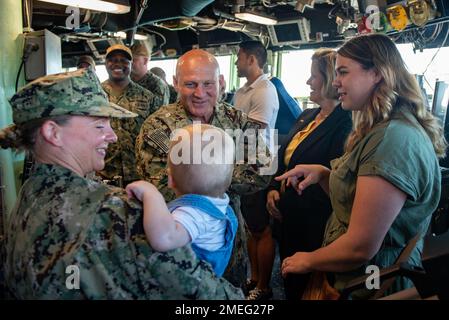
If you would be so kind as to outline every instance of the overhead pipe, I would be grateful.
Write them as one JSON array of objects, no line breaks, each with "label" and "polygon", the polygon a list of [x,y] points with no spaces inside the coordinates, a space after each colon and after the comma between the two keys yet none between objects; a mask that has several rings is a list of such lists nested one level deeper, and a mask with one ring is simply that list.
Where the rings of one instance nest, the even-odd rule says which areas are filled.
[{"label": "overhead pipe", "polygon": [[137,28],[142,17],[143,13],[148,6],[148,0],[141,0],[140,4],[140,8],[136,18],[134,22],[134,24],[133,28],[127,31],[126,34],[126,43],[128,46],[132,46],[134,42],[134,38],[137,31]]}]

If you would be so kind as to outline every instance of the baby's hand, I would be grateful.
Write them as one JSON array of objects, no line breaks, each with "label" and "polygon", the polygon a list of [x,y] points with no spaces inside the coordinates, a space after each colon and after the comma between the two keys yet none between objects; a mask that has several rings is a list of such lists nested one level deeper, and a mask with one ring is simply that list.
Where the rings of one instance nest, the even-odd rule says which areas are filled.
[{"label": "baby's hand", "polygon": [[137,199],[142,202],[145,194],[149,195],[150,194],[154,193],[158,193],[158,191],[156,187],[152,184],[148,182],[141,180],[140,181],[136,181],[127,185],[125,189],[128,196],[129,198],[134,197]]}]

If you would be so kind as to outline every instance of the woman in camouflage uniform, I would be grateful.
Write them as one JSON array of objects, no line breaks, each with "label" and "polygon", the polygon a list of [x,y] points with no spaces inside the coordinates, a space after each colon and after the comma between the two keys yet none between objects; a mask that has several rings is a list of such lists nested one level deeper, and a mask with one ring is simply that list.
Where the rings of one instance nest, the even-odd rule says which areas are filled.
[{"label": "woman in camouflage uniform", "polygon": [[16,206],[8,217],[6,233],[6,248],[5,281],[12,297],[23,299],[239,299],[243,297],[240,291],[233,287],[225,280],[215,277],[210,266],[198,260],[189,246],[164,253],[156,253],[146,241],[142,225],[142,208],[138,203],[128,199],[123,189],[113,187],[88,179],[86,175],[104,167],[104,159],[108,145],[118,140],[109,123],[109,118],[128,118],[136,115],[109,102],[93,71],[84,69],[69,73],[47,76],[30,83],[10,99],[14,114],[14,124],[0,131],[0,145],[5,148],[25,149],[33,153],[37,163],[30,177],[21,189]]}]

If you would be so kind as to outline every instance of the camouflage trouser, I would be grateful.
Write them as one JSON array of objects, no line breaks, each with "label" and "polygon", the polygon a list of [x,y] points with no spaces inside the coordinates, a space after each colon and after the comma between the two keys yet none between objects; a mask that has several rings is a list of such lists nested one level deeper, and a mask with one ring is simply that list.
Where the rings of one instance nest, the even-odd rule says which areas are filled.
[{"label": "camouflage trouser", "polygon": [[234,286],[241,287],[245,284],[247,276],[247,269],[249,261],[247,252],[247,234],[245,225],[243,217],[241,212],[240,205],[240,199],[238,196],[230,195],[230,204],[234,211],[237,217],[238,221],[238,228],[235,239],[233,251],[227,268],[224,273],[223,277],[234,285]]}]

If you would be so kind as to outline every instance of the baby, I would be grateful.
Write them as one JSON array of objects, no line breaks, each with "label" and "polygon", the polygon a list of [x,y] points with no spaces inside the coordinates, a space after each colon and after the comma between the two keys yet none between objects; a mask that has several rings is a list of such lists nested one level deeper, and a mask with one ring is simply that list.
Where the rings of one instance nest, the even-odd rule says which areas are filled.
[{"label": "baby", "polygon": [[153,184],[143,181],[138,181],[130,184],[125,188],[129,196],[134,196],[143,203],[144,213],[144,227],[147,238],[153,248],[158,251],[167,251],[191,243],[193,249],[199,258],[210,263],[218,276],[222,275],[229,261],[238,224],[235,214],[229,204],[229,198],[226,192],[231,183],[233,171],[234,151],[233,139],[222,130],[213,126],[204,124],[194,124],[175,131],[171,142],[168,159],[168,184],[178,197],[167,205],[163,197]]}]

